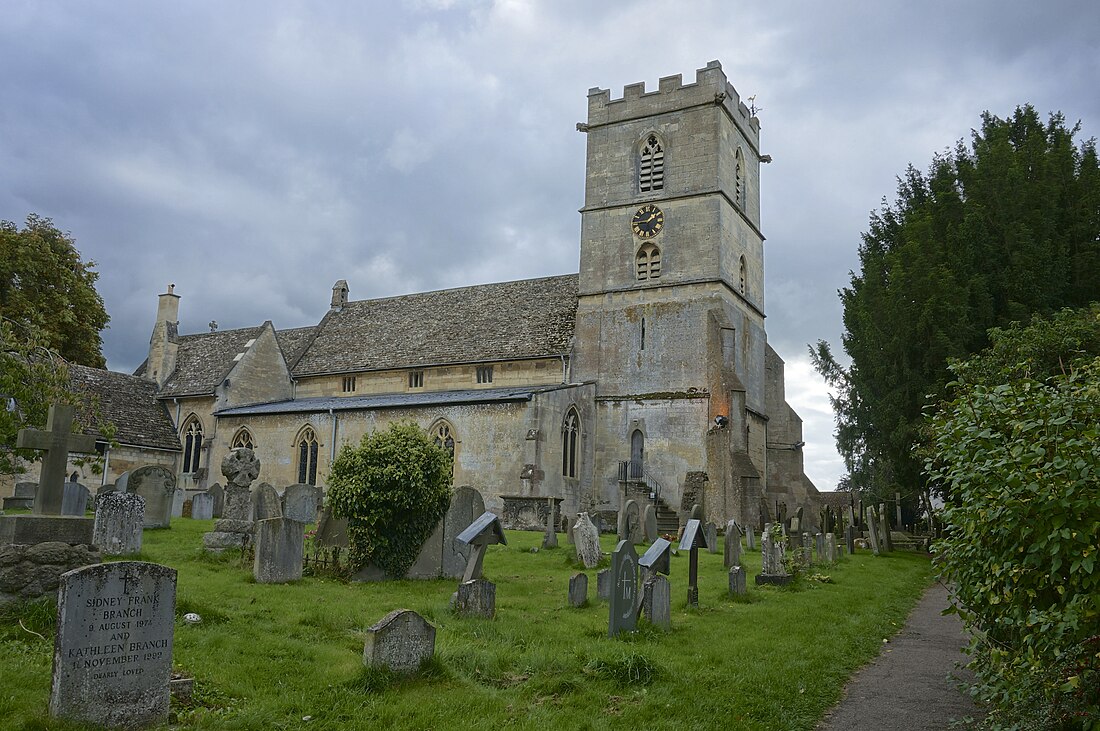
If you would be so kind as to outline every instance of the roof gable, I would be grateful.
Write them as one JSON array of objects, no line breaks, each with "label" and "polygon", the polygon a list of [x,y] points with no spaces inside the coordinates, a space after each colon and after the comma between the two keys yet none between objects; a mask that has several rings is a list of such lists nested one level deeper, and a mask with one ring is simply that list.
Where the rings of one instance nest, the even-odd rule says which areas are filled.
[{"label": "roof gable", "polygon": [[178,350],[175,369],[160,389],[160,397],[171,397],[212,394],[235,363],[235,358],[249,347],[249,341],[258,337],[264,327],[255,327],[182,336],[178,338]]},{"label": "roof gable", "polygon": [[72,364],[69,368],[72,387],[81,394],[96,397],[103,419],[116,426],[115,438],[120,444],[178,451],[181,447],[179,437],[164,404],[157,400],[157,387],[155,383],[140,377]]}]

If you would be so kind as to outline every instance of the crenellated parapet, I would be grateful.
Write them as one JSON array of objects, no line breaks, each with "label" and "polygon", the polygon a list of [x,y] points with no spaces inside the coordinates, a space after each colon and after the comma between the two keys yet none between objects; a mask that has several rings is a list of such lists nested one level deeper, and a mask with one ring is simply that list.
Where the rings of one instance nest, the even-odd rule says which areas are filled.
[{"label": "crenellated parapet", "polygon": [[685,84],[680,74],[660,78],[657,89],[647,92],[645,81],[624,86],[622,98],[612,99],[610,90],[597,87],[591,88],[588,93],[588,119],[584,129],[611,123],[617,123],[643,116],[651,116],[703,105],[721,105],[746,137],[756,143],[759,139],[759,121],[741,100],[735,88],[728,81],[719,61],[715,60],[697,70],[695,82]]}]

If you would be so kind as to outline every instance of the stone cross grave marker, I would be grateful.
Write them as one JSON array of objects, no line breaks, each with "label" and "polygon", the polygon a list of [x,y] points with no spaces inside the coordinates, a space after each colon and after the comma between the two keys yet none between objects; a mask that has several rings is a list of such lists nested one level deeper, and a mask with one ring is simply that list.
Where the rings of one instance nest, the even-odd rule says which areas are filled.
[{"label": "stone cross grave marker", "polygon": [[507,544],[499,518],[491,512],[486,511],[454,539],[458,544],[470,546],[472,550],[462,579],[463,583],[482,578],[482,565],[487,546],[497,544]]},{"label": "stone cross grave marker", "polygon": [[638,559],[632,543],[622,539],[617,545],[612,555],[611,575],[612,579],[609,613],[609,637],[614,637],[622,631],[632,632],[636,629],[638,602]]},{"label": "stone cross grave marker", "polygon": [[726,526],[724,541],[724,565],[727,569],[741,564],[741,531],[735,520],[730,519]]},{"label": "stone cross grave marker", "polygon": [[96,502],[93,533],[93,544],[99,547],[103,554],[112,556],[138,554],[142,547],[145,500],[139,494],[112,492],[100,496]]},{"label": "stone cross grave marker", "polygon": [[132,728],[158,724],[168,721],[177,570],[153,563],[124,561],[87,566],[63,574],[58,596],[58,616],[49,707],[51,716],[116,728]]},{"label": "stone cross grave marker", "polygon": [[691,519],[685,526],[679,549],[689,551],[689,568],[688,605],[698,606],[698,551],[700,547],[707,548],[707,539],[698,519]]},{"label": "stone cross grave marker", "polygon": [[95,452],[95,437],[71,433],[74,417],[74,406],[56,404],[49,407],[46,431],[27,428],[18,431],[16,447],[43,451],[39,483],[34,502],[33,513],[37,515],[61,515],[68,456],[69,452],[90,453]]},{"label": "stone cross grave marker", "polygon": [[407,609],[397,609],[388,614],[367,630],[363,656],[364,665],[376,668],[383,667],[402,674],[413,674],[434,655],[436,629],[415,611]]}]

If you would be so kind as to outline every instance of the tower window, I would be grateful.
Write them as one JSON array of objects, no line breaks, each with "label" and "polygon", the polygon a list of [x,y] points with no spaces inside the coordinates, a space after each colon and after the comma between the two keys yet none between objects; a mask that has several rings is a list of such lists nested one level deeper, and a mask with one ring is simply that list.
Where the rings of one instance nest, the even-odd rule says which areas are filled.
[{"label": "tower window", "polygon": [[739,262],[739,291],[743,296],[746,292],[746,264],[744,256],[741,256]]},{"label": "tower window", "polygon": [[636,258],[636,275],[638,281],[645,281],[659,278],[661,273],[661,255],[660,250],[655,244],[645,244],[638,251]]},{"label": "tower window", "polygon": [[477,383],[493,383],[493,366],[482,366],[477,368],[476,371]]},{"label": "tower window", "polygon": [[424,384],[424,371],[412,371],[409,374],[408,384],[409,382],[409,388],[422,388]]},{"label": "tower window", "polygon": [[356,376],[343,376],[342,391],[347,393],[356,391]]},{"label": "tower window", "polygon": [[317,462],[319,445],[314,430],[310,427],[306,427],[301,431],[297,441],[298,475],[298,483],[317,485]]},{"label": "tower window", "polygon": [[740,148],[737,149],[735,163],[735,180],[734,199],[737,206],[743,210],[745,209],[746,196],[745,191],[745,163],[743,154]]},{"label": "tower window", "polygon": [[663,190],[663,174],[664,152],[659,138],[655,135],[650,134],[641,149],[639,157],[639,190],[643,192]]}]

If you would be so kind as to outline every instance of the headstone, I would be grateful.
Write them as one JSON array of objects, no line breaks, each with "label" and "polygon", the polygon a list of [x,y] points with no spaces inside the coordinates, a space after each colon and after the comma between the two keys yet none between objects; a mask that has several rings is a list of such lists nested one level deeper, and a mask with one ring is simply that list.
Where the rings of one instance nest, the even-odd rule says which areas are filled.
[{"label": "headstone", "polygon": [[631,499],[627,500],[620,514],[620,523],[619,534],[620,540],[627,540],[634,544],[643,542],[643,537],[640,508],[636,500]]},{"label": "headstone", "polygon": [[729,520],[726,526],[724,541],[724,566],[728,568],[740,565],[741,561],[741,534],[740,529],[735,520]]},{"label": "headstone", "polygon": [[702,522],[703,518],[703,510],[701,504],[693,504],[690,511],[689,520],[697,520]]},{"label": "headstone", "polygon": [[648,622],[665,630],[671,629],[671,592],[669,580],[665,577],[660,575],[654,575],[644,581],[642,595],[642,609],[643,615]]},{"label": "headstone", "polygon": [[731,596],[743,596],[747,594],[746,577],[746,572],[742,566],[737,565],[729,569],[729,592]]},{"label": "headstone", "polygon": [[368,629],[364,646],[363,661],[365,666],[375,668],[386,668],[401,674],[411,674],[417,672],[421,666],[434,655],[436,629],[416,612],[408,609],[396,609]]},{"label": "headstone", "polygon": [[880,535],[879,535],[883,550],[890,552],[893,550],[890,521],[886,503],[880,503],[877,515],[880,522]]},{"label": "headstone", "polygon": [[97,500],[92,541],[104,555],[114,556],[135,554],[140,552],[142,546],[143,530],[143,520],[145,504],[144,498],[135,494],[115,492],[100,496]]},{"label": "headstone", "polygon": [[186,491],[178,486],[173,493],[171,512],[171,517],[176,518],[182,517],[186,495]]},{"label": "headstone", "polygon": [[651,543],[659,538],[656,510],[656,507],[652,504],[647,504],[644,513],[643,520],[644,542]]},{"label": "headstone", "polygon": [[121,492],[115,484],[105,484],[96,489],[95,497],[97,498],[104,495],[117,492]]},{"label": "headstone", "polygon": [[195,495],[191,501],[191,518],[197,520],[213,520],[214,498],[209,492],[202,492]]},{"label": "headstone", "polygon": [[606,601],[610,601],[611,591],[611,584],[612,578],[611,569],[602,569],[597,572],[597,598]]},{"label": "headstone", "polygon": [[569,583],[569,602],[572,607],[581,607],[587,602],[588,580],[588,575],[582,572],[578,572],[571,577]]},{"label": "headstone", "polygon": [[209,487],[207,491],[211,496],[213,500],[212,517],[219,518],[223,516],[225,500],[225,491],[220,483],[215,483]]},{"label": "headstone", "polygon": [[488,546],[497,544],[506,545],[507,543],[499,518],[491,512],[486,511],[454,539],[456,544],[470,546],[471,552],[462,579],[464,583],[482,578],[482,567],[484,556]]},{"label": "headstone", "polygon": [[448,510],[443,520],[443,526],[441,550],[441,575],[446,578],[461,578],[468,563],[472,550],[469,545],[458,543],[453,539],[486,512],[483,497],[479,491],[469,486],[460,486],[454,490]]},{"label": "headstone", "polygon": [[287,487],[282,497],[282,517],[307,524],[316,522],[318,514],[317,505],[320,488],[307,484],[295,484]]},{"label": "headstone", "polygon": [[566,537],[567,544],[574,545],[574,521],[570,520],[567,522]]},{"label": "headstone", "polygon": [[140,495],[145,499],[145,512],[144,523],[146,528],[165,528],[170,527],[173,500],[176,486],[175,474],[163,466],[144,466],[132,471],[129,480],[129,492]]},{"label": "headstone", "polygon": [[476,579],[460,583],[455,598],[455,612],[464,616],[478,616],[489,619],[495,617],[495,583],[482,579]]},{"label": "headstone", "polygon": [[[319,546],[326,548],[348,548],[349,544],[347,536],[347,519],[335,517],[330,509],[323,509],[319,515],[315,539]],[[466,560],[464,558],[460,571],[465,567]]]},{"label": "headstone", "polygon": [[880,555],[881,549],[880,538],[878,532],[878,521],[874,514],[875,512],[875,507],[868,507],[866,511],[867,519],[868,534],[871,544],[873,555]]},{"label": "headstone", "polygon": [[708,552],[712,554],[716,554],[718,549],[717,532],[717,526],[712,522],[707,522],[703,527],[706,539]]},{"label": "headstone", "polygon": [[637,622],[638,596],[638,559],[633,546],[628,540],[619,541],[612,555],[611,578],[611,591],[609,613],[609,636],[613,637],[623,631],[634,631]]},{"label": "headstone", "polygon": [[702,530],[699,519],[692,519],[685,524],[679,550],[689,550],[688,605],[698,606],[698,549],[707,547],[705,532]]},{"label": "headstone", "polygon": [[73,406],[57,404],[49,407],[46,431],[26,428],[18,431],[16,447],[42,451],[39,484],[35,497],[33,512],[37,515],[61,515],[69,452],[90,453],[95,452],[95,437],[72,433],[75,410]]},{"label": "headstone", "polygon": [[129,492],[129,484],[130,471],[125,471],[116,478],[115,483],[116,490],[120,492]]},{"label": "headstone", "polygon": [[852,525],[848,525],[845,529],[845,542],[848,555],[853,555],[855,552],[855,544],[856,528]]},{"label": "headstone", "polygon": [[755,577],[756,585],[767,584],[784,585],[789,583],[793,579],[787,572],[783,564],[786,547],[786,541],[778,524],[769,524],[765,526],[761,541],[762,565],[761,573]]},{"label": "headstone", "polygon": [[3,510],[22,509],[33,509],[34,501],[37,488],[37,483],[27,482],[21,482],[16,484],[13,496],[3,498]]},{"label": "headstone", "polygon": [[271,518],[257,521],[255,527],[255,544],[253,574],[257,583],[285,583],[301,579],[303,571],[304,523],[282,518]]},{"label": "headstone", "polygon": [[814,537],[808,532],[802,533],[802,565],[807,568],[811,566],[812,562],[814,546]]},{"label": "headstone", "polygon": [[134,728],[168,722],[177,570],[151,563],[124,561],[89,566],[64,573],[58,595],[58,615],[49,710],[50,716],[114,728]]},{"label": "headstone", "polygon": [[667,539],[658,538],[638,561],[639,565],[643,572],[643,580],[658,574],[669,575],[671,562],[670,563],[671,544]]},{"label": "headstone", "polygon": [[837,545],[835,537],[833,533],[826,533],[824,537],[825,557],[825,561],[828,563],[835,563],[837,560]]},{"label": "headstone", "polygon": [[823,533],[817,532],[814,537],[817,562],[821,562],[825,561],[825,537]]},{"label": "headstone", "polygon": [[90,498],[90,494],[87,488],[79,483],[75,482],[66,482],[63,489],[62,508],[61,515],[84,516],[87,510],[87,504]]},{"label": "headstone", "polygon": [[577,557],[587,569],[595,568],[602,559],[602,553],[599,541],[599,533],[586,512],[581,512],[573,528],[574,541]]},{"label": "headstone", "polygon": [[251,493],[252,513],[252,520],[257,521],[283,517],[282,512],[281,499],[275,488],[268,483],[264,482],[253,488]]},{"label": "headstone", "polygon": [[755,532],[752,526],[748,525],[746,528],[746,546],[747,550],[756,550],[755,539]]},{"label": "headstone", "polygon": [[544,548],[556,548],[558,545],[557,537],[558,515],[558,508],[555,500],[549,499],[549,507],[542,546]]}]

